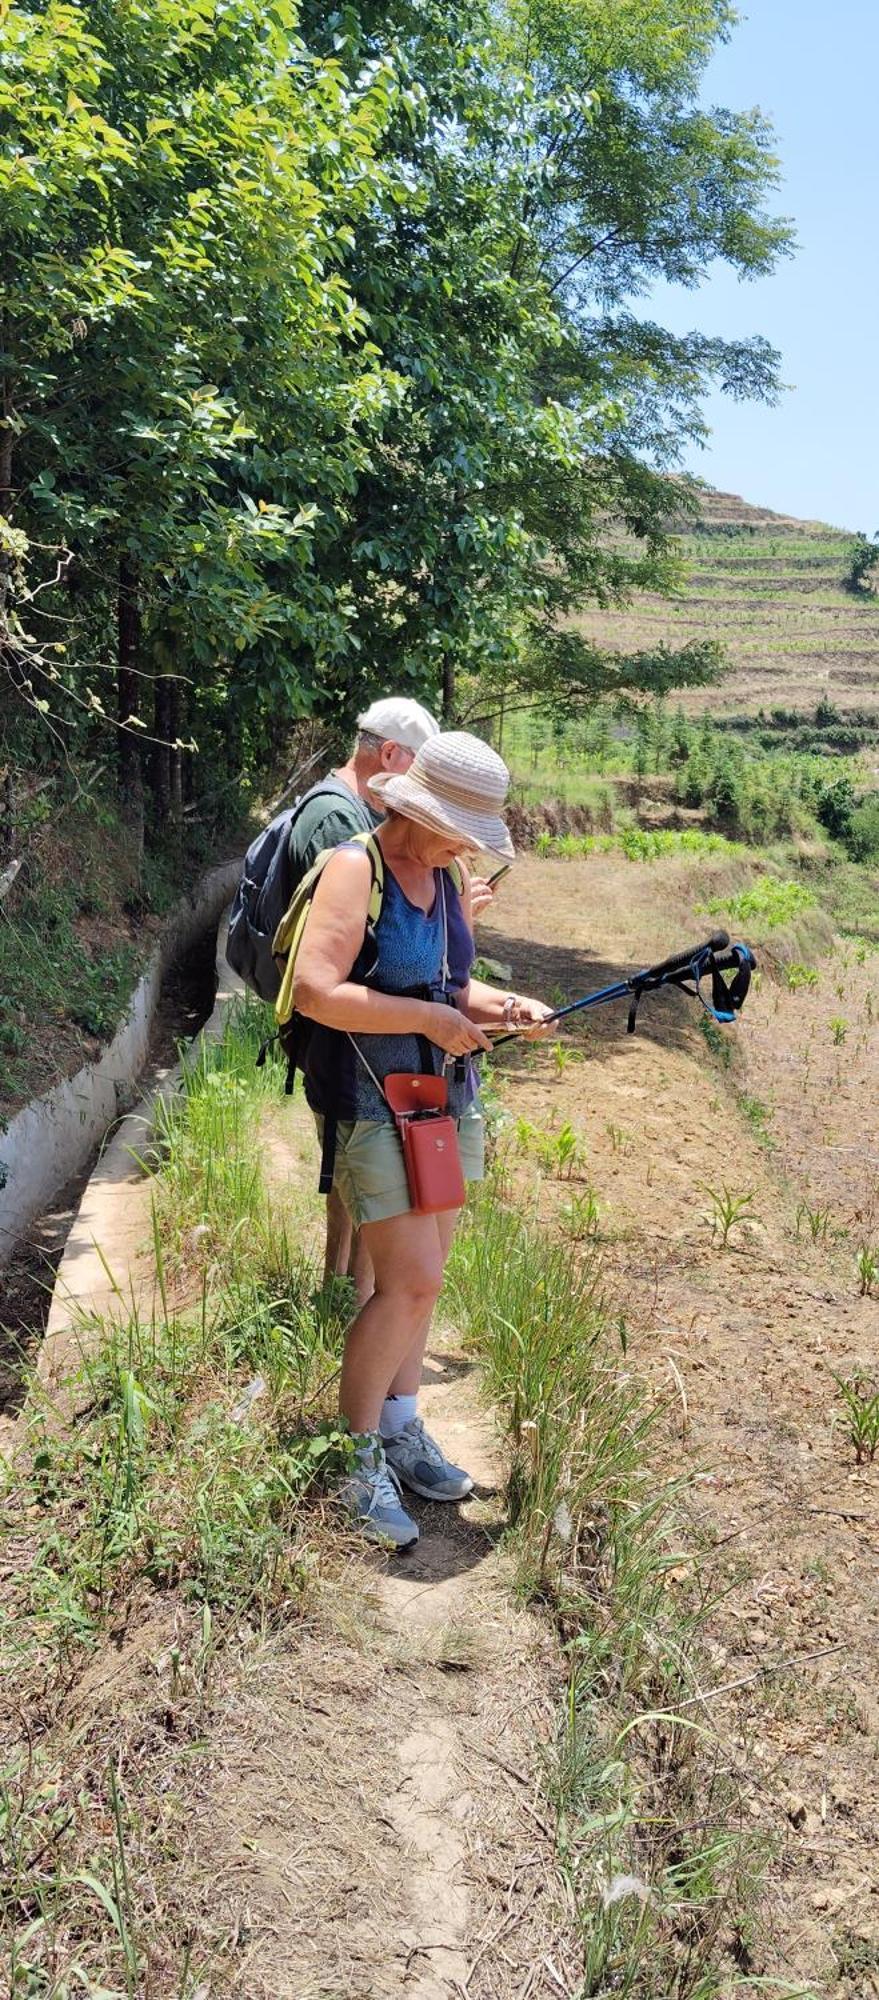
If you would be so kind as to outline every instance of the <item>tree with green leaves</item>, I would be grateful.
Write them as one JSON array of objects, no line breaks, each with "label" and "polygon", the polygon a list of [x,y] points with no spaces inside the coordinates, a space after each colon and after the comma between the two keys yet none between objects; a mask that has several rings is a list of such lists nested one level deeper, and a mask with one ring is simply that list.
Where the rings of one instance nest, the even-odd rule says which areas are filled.
[{"label": "tree with green leaves", "polygon": [[631,0],[367,0],[331,11],[289,0],[24,0],[5,7],[0,96],[0,247],[3,258],[0,448],[7,626],[4,662],[23,695],[78,741],[114,718],[123,791],[138,820],[145,736],[157,820],[180,817],[185,744],[196,738],[205,784],[266,768],[290,718],[313,713],[342,725],[371,690],[404,686],[477,723],[523,703],[588,711],[598,695],[660,694],[710,678],[719,658],[710,645],[609,656],[581,636],[578,613],[642,587],[673,588],[676,563],[668,474],[700,424],[700,396],[713,379],[733,394],[774,394],[777,360],[765,343],[673,338],[633,309],[658,276],[694,285],[718,256],[745,276],[768,270],[789,237],[763,210],[777,175],[770,134],[760,117],[701,109],[698,92],[709,55],[734,18],[724,0]]},{"label": "tree with green leaves", "polygon": [[[159,816],[171,803],[170,755],[178,743],[186,687],[200,739],[213,751],[231,733],[235,762],[248,721],[269,730],[272,698],[288,717],[311,705],[323,651],[345,652],[346,605],[325,591],[309,566],[308,545],[323,498],[355,483],[366,437],[395,391],[338,269],[341,246],[373,188],[373,148],[395,86],[386,64],[352,87],[337,62],[313,60],[295,36],[295,9],[286,5],[65,5],[46,6],[9,9],[3,91],[4,378],[5,512],[35,545],[63,548],[65,603],[33,603],[31,693],[68,727],[64,699],[98,718],[108,712],[107,635],[114,627],[121,784],[134,818],[141,812],[141,734],[152,733]],[[249,714],[241,667],[256,657],[263,684]]]}]

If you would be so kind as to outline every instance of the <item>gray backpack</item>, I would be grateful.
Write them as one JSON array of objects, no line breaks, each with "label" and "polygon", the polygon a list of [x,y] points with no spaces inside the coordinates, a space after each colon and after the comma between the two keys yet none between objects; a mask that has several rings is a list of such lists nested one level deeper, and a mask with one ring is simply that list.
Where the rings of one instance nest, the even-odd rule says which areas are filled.
[{"label": "gray backpack", "polygon": [[[230,916],[226,952],[227,962],[251,990],[266,1003],[274,1003],[282,982],[271,949],[276,930],[290,903],[301,876],[290,856],[290,833],[304,805],[319,796],[340,797],[350,804],[352,794],[347,786],[331,778],[312,787],[279,813],[251,844],[246,853],[242,877],[233,902]],[[364,831],[373,823],[364,807],[363,812]]]}]

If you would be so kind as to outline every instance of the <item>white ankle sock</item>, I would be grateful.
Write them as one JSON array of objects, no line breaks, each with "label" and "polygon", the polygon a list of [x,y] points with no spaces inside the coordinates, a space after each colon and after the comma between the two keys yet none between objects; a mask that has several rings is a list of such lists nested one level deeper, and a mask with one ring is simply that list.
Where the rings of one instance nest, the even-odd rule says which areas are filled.
[{"label": "white ankle sock", "polygon": [[396,1395],[386,1399],[382,1408],[379,1425],[380,1435],[385,1442],[397,1436],[416,1415],[417,1407],[417,1395]]}]

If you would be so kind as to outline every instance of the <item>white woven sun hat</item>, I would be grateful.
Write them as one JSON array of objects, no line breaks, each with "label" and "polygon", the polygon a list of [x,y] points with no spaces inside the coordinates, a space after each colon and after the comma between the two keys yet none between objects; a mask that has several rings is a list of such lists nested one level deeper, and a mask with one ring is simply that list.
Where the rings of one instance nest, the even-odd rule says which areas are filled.
[{"label": "white woven sun hat", "polygon": [[502,758],[476,736],[462,732],[443,732],[421,745],[407,773],[379,775],[370,780],[369,788],[385,806],[437,832],[459,840],[459,852],[486,852],[508,861],[515,858],[513,844],[501,814],[511,778]]}]

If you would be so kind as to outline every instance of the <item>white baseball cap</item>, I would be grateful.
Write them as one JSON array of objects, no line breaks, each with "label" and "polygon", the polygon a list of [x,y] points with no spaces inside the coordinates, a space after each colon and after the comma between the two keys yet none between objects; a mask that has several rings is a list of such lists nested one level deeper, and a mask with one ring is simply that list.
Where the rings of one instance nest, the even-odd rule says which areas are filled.
[{"label": "white baseball cap", "polygon": [[411,698],[392,697],[374,701],[357,719],[357,729],[370,733],[380,739],[417,752],[429,739],[439,734],[439,725],[426,709]]}]

